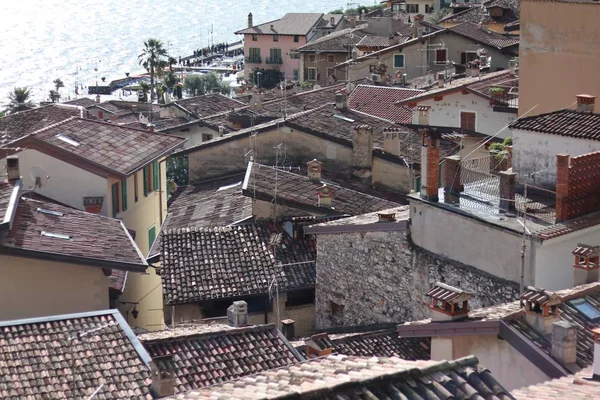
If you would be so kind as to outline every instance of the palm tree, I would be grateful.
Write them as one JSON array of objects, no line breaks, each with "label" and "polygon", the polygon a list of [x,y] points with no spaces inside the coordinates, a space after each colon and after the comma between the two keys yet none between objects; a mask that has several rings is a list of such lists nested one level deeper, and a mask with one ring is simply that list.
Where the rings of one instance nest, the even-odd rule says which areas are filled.
[{"label": "palm tree", "polygon": [[141,65],[150,72],[151,101],[154,97],[154,85],[155,73],[160,72],[167,64],[165,59],[168,57],[167,51],[163,46],[162,42],[153,38],[151,38],[144,42],[144,48],[142,53],[138,57],[140,66]]},{"label": "palm tree", "polygon": [[169,68],[172,70],[172,68],[173,64],[177,64],[177,59],[176,59],[173,57],[169,56],[168,59]]},{"label": "palm tree", "polygon": [[180,80],[175,71],[171,70],[164,75],[163,82],[167,88],[172,89],[179,81]]},{"label": "palm tree", "polygon": [[7,109],[8,113],[13,113],[26,110],[35,107],[35,105],[30,99],[31,94],[29,89],[26,87],[15,87],[12,92],[9,93],[8,98],[10,100],[9,105]]},{"label": "palm tree", "polygon": [[54,103],[60,100],[60,93],[56,90],[50,90],[49,93],[49,97],[52,102],[53,103]]},{"label": "palm tree", "polygon": [[139,82],[139,87],[143,94],[142,102],[147,102],[148,100],[148,91],[149,91],[151,87],[147,82],[143,81]]},{"label": "palm tree", "polygon": [[59,92],[59,89],[65,86],[64,85],[63,81],[59,78],[56,78],[53,82],[55,86],[56,90],[56,92]]}]

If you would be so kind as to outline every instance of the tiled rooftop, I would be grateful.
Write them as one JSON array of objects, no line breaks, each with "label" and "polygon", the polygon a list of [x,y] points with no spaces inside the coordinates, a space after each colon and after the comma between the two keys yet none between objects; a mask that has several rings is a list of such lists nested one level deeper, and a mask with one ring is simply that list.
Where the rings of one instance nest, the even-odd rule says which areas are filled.
[{"label": "tiled rooftop", "polygon": [[[275,34],[284,35],[307,35],[313,27],[320,23],[324,19],[328,19],[329,15],[318,13],[287,13],[280,19],[253,26],[253,27],[237,31],[236,34],[262,34],[271,35]],[[337,14],[339,15],[331,15],[336,19],[337,23],[344,16]]]},{"label": "tiled rooftop", "polygon": [[174,103],[199,117],[202,118],[217,114],[237,108],[245,106],[246,104],[218,93],[214,94],[208,94],[200,96],[179,100]]},{"label": "tiled rooftop", "polygon": [[[39,318],[35,319],[0,322],[0,399],[79,399],[88,398],[97,390],[96,399],[152,399],[150,392],[151,379],[149,362],[150,358],[117,310]],[[73,394],[73,381],[75,381],[77,389]]]},{"label": "tiled rooftop", "polygon": [[53,104],[8,115],[0,118],[0,146],[27,135],[38,130],[72,117],[85,117],[85,111],[83,108],[71,105],[57,104]]},{"label": "tiled rooftop", "polygon": [[[382,48],[390,46],[390,38],[387,36],[382,36],[370,34],[362,38],[355,46],[359,47]],[[404,37],[401,41],[404,41],[408,38]]]},{"label": "tiled rooftop", "polygon": [[581,112],[579,111],[566,109],[557,111],[521,118],[508,125],[510,129],[517,129],[558,135],[580,139],[595,140],[600,140],[600,113]]},{"label": "tiled rooftop", "polygon": [[263,115],[275,116],[280,117],[284,115],[290,116],[302,112],[320,107],[335,100],[335,92],[343,88],[345,84],[342,83],[308,91],[301,92],[281,98],[264,102],[262,110],[259,112]]},{"label": "tiled rooftop", "polygon": [[194,185],[179,188],[168,208],[168,214],[162,226],[161,231],[149,254],[153,255],[159,253],[161,240],[162,232],[172,229],[191,227],[217,227],[226,226],[253,216],[252,215],[252,199],[242,194],[242,185],[244,178],[243,174],[205,182],[200,182]]},{"label": "tiled rooftop", "polygon": [[[408,206],[400,206],[393,208],[365,214],[344,218],[337,219],[332,221],[324,222],[313,225],[315,227],[324,227],[345,226],[354,225],[359,226],[375,224],[379,224],[379,214],[395,214],[396,221],[408,221],[410,214],[410,210]],[[385,222],[385,224],[389,224],[391,222]]]},{"label": "tiled rooftop", "polygon": [[454,361],[409,361],[396,358],[368,358],[340,355],[330,355],[290,366],[264,372],[222,384],[172,397],[176,399],[286,399],[308,398],[331,399],[363,398],[374,399],[399,398],[413,399],[426,398],[430,400],[447,399],[477,399],[481,398],[499,400],[511,399],[510,393],[496,381],[489,371],[479,366],[476,357],[468,357]]},{"label": "tiled rooftop", "polygon": [[511,46],[519,44],[519,37],[515,38],[514,36],[505,35],[489,30],[482,29],[477,23],[469,22],[464,22],[447,29],[450,31],[498,49],[504,49]]},{"label": "tiled rooftop", "polygon": [[358,85],[349,96],[349,106],[351,109],[382,118],[401,124],[412,123],[412,112],[409,108],[396,106],[394,102],[405,100],[421,93],[423,91],[413,89],[368,85]]},{"label": "tiled rooftop", "polygon": [[59,256],[67,260],[71,258],[86,259],[87,263],[108,268],[126,269],[145,272],[147,264],[123,224],[118,220],[94,214],[89,213],[53,203],[21,198],[18,205],[12,228],[7,235],[1,245],[6,251],[13,251],[23,255],[43,253],[52,256]]},{"label": "tiled rooftop", "polygon": [[61,103],[63,104],[79,106],[86,108],[97,104],[94,100],[90,98],[83,97],[81,98],[72,100]]},{"label": "tiled rooftop", "polygon": [[591,367],[575,373],[576,374],[557,379],[550,380],[539,384],[518,389],[513,391],[512,393],[516,399],[531,400],[555,400],[559,399],[580,400],[588,400],[600,398],[600,382],[592,380],[593,371]]},{"label": "tiled rooftop", "polygon": [[360,28],[346,28],[331,33],[325,36],[311,41],[297,49],[300,52],[309,52],[324,51],[349,53],[349,47],[357,44],[366,34]]},{"label": "tiled rooftop", "polygon": [[[316,275],[315,269],[316,247],[313,239],[293,239],[283,232],[281,225],[267,222],[261,224],[215,228],[187,228],[164,231],[161,251],[163,291],[166,304],[178,304],[256,294],[265,294],[276,276],[280,291],[314,287]],[[270,243],[272,235],[281,234],[282,241],[277,250],[277,265]]]},{"label": "tiled rooftop", "polygon": [[[510,23],[519,20],[519,10],[520,0],[490,0],[484,2],[481,4],[473,4],[473,6],[459,12],[445,16],[440,21],[440,23],[451,23],[470,22],[478,24],[481,23],[485,24],[492,23]],[[494,16],[489,10],[494,7],[500,7],[504,10],[501,16]]]},{"label": "tiled rooftop", "polygon": [[317,191],[324,183],[311,181],[307,176],[300,175],[286,171],[278,170],[272,167],[249,162],[247,174],[247,182],[244,182],[244,192],[249,196],[254,196],[270,202],[275,196],[275,189],[277,181],[277,202],[291,207],[318,212],[325,215],[330,214],[342,214],[357,215],[397,207],[399,204],[353,190],[328,182],[326,184],[334,190],[331,210],[330,208],[319,207]]},{"label": "tiled rooftop", "polygon": [[78,118],[72,118],[35,132],[29,137],[16,142],[15,145],[28,145],[43,146],[50,151],[56,151],[56,158],[64,157],[61,152],[68,152],[73,156],[68,161],[90,168],[101,168],[105,174],[125,177],[134,171],[156,160],[161,156],[182,145],[186,139],[171,135],[166,135],[117,126],[113,124]]},{"label": "tiled rooftop", "polygon": [[162,339],[142,335],[140,338],[151,357],[172,356],[172,362],[175,373],[175,393],[183,393],[191,390],[213,385],[221,384],[230,380],[276,368],[288,366],[303,360],[302,357],[272,324],[234,329],[227,329],[223,331],[195,334],[189,330],[171,333],[169,337]]},{"label": "tiled rooftop", "polygon": [[11,197],[13,193],[14,189],[14,185],[10,183],[0,181],[0,225],[4,223],[8,209]]}]

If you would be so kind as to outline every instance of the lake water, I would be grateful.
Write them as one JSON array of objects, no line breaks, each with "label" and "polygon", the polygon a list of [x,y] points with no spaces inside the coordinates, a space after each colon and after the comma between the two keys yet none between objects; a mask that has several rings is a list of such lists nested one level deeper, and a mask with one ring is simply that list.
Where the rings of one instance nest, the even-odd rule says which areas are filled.
[{"label": "lake water", "polygon": [[[34,101],[46,100],[54,79],[60,78],[66,86],[61,91],[63,98],[74,97],[75,82],[85,86],[95,84],[96,78],[106,77],[106,82],[125,77],[126,72],[133,74],[143,72],[137,60],[145,39],[155,37],[163,42],[172,56],[177,57],[191,54],[193,50],[207,45],[211,32],[214,43],[236,41],[242,37],[234,35],[235,31],[246,27],[248,13],[252,11],[255,24],[266,22],[280,17],[287,12],[325,12],[347,6],[347,0],[288,0],[281,3],[267,0],[238,1],[234,0],[205,1],[179,0],[138,0],[134,1],[114,0],[1,0],[0,5],[1,22],[0,29],[0,109],[8,103],[7,96],[14,86],[28,86],[31,90]],[[371,5],[375,0],[369,0],[365,5]]]}]

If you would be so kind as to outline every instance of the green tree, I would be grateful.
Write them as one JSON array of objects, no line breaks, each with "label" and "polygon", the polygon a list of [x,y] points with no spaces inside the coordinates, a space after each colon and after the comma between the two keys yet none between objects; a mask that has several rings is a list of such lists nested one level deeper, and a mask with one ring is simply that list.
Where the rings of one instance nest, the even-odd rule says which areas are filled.
[{"label": "green tree", "polygon": [[59,101],[61,96],[59,92],[53,89],[49,91],[49,97],[51,101],[51,102],[55,103]]},{"label": "green tree", "polygon": [[276,69],[269,69],[255,68],[250,74],[250,79],[257,87],[267,89],[271,89],[275,87],[284,81],[284,74],[280,71]]},{"label": "green tree", "polygon": [[185,77],[184,84],[184,88],[188,94],[188,95],[192,97],[201,95],[212,92],[213,89],[218,88],[222,91],[221,84],[221,78],[215,73],[209,73],[201,75],[189,75]]},{"label": "green tree", "polygon": [[164,75],[163,82],[166,87],[170,89],[171,89],[178,83],[180,79],[176,73],[175,71],[171,70]]},{"label": "green tree", "polygon": [[163,46],[162,42],[153,38],[151,38],[144,42],[144,48],[142,53],[138,56],[139,64],[149,71],[150,75],[150,82],[151,100],[154,96],[155,74],[160,74],[167,64],[166,60],[168,57],[167,51]]},{"label": "green tree", "polygon": [[31,94],[29,88],[25,87],[15,87],[12,92],[8,93],[9,104],[6,111],[10,114],[13,113],[26,110],[35,107],[35,105],[30,99]]},{"label": "green tree", "polygon": [[60,78],[56,78],[53,82],[55,86],[57,94],[59,91],[59,89],[64,87],[64,83],[63,82]]},{"label": "green tree", "polygon": [[138,87],[139,85],[139,91],[140,89],[143,93],[141,100],[139,98],[138,100],[142,102],[147,102],[148,100],[148,94],[151,88],[150,84],[144,81],[140,81]]},{"label": "green tree", "polygon": [[175,183],[179,186],[183,186],[188,184],[189,177],[188,168],[188,159],[187,155],[178,156],[167,158],[167,181],[174,179]]}]

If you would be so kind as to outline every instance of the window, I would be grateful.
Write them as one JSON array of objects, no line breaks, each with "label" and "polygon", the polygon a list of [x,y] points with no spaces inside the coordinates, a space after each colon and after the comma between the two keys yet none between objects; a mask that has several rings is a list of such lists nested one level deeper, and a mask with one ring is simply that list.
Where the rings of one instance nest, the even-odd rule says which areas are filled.
[{"label": "window", "polygon": [[139,183],[138,182],[138,172],[134,173],[134,201],[137,202],[138,200]]},{"label": "window", "polygon": [[121,210],[126,212],[127,208],[127,181],[128,180],[124,179],[121,182]]},{"label": "window", "polygon": [[270,55],[269,53],[270,58],[270,62],[273,64],[281,64],[282,62],[282,56],[281,49],[272,48],[271,50],[270,48]]},{"label": "window", "polygon": [[312,63],[314,63],[316,59],[316,55],[312,54],[311,53],[308,57],[308,61]]},{"label": "window", "polygon": [[261,63],[260,54],[260,48],[249,48],[248,60],[246,61],[249,63]]},{"label": "window", "polygon": [[151,249],[152,245],[153,245],[156,238],[156,228],[157,227],[153,226],[148,230],[148,249]]},{"label": "window", "polygon": [[119,205],[119,183],[113,183],[111,187],[112,208],[112,214],[113,218],[115,218],[120,210]]},{"label": "window", "polygon": [[577,309],[577,311],[584,315],[588,319],[592,321],[596,321],[600,319],[600,312],[584,299],[578,299],[570,302],[571,305]]},{"label": "window", "polygon": [[461,128],[464,129],[475,131],[476,123],[476,114],[473,112],[461,112],[460,114],[460,118]]},{"label": "window", "polygon": [[461,64],[466,64],[476,59],[477,59],[477,53],[475,52],[462,52],[461,55]]},{"label": "window", "polygon": [[446,63],[447,59],[447,49],[437,49],[435,55],[435,62],[438,63],[442,63],[440,64]]},{"label": "window", "polygon": [[295,50],[297,49],[292,49],[288,54],[291,60],[292,59],[300,59],[300,53]]},{"label": "window", "polygon": [[258,41],[258,35],[256,34],[252,34],[252,41]]},{"label": "window", "polygon": [[294,69],[293,72],[293,80],[297,80],[301,79],[299,77],[299,71],[301,70],[297,69]]},{"label": "window", "polygon": [[397,54],[395,55],[394,56],[394,68],[404,68],[405,66],[404,55],[402,54]]},{"label": "window", "polygon": [[434,12],[434,5],[427,5],[426,3],[425,8],[425,13],[430,14]]},{"label": "window", "polygon": [[293,37],[293,41],[296,43],[300,42],[299,41],[299,35],[294,35]]},{"label": "window", "polygon": [[330,301],[330,315],[333,317],[339,318],[343,318],[343,314],[345,306],[343,305],[338,304],[332,301]]},{"label": "window", "polygon": [[98,113],[98,117],[99,119],[103,119],[104,116],[103,111],[99,111]]},{"label": "window", "polygon": [[207,134],[203,133],[202,136],[202,142],[204,142],[212,139],[212,135],[211,134]]},{"label": "window", "polygon": [[417,4],[407,4],[407,12],[410,13],[419,13],[419,5]]},{"label": "window", "polygon": [[278,34],[274,34],[273,37],[273,42],[278,42],[279,40],[279,36]]},{"label": "window", "polygon": [[153,168],[153,190],[155,191],[159,191],[160,187],[159,186],[159,166],[158,161],[156,161],[152,164]]},{"label": "window", "polygon": [[315,68],[308,68],[307,71],[307,80],[312,81],[316,81],[317,79],[317,69]]},{"label": "window", "polygon": [[159,169],[157,161],[143,168],[143,172],[144,176],[144,196],[146,196],[153,191],[159,191]]},{"label": "window", "polygon": [[327,74],[327,78],[329,79],[331,77],[335,78],[335,69],[333,68],[327,68],[326,72]]},{"label": "window", "polygon": [[315,300],[315,289],[307,289],[305,290],[292,291],[287,293],[287,300],[285,304],[286,307],[300,306],[303,305],[314,304]]},{"label": "window", "polygon": [[328,54],[327,57],[327,62],[330,63],[335,63],[335,55],[331,54]]}]

